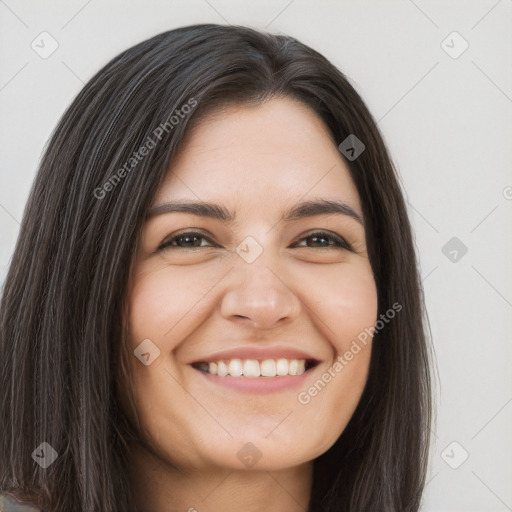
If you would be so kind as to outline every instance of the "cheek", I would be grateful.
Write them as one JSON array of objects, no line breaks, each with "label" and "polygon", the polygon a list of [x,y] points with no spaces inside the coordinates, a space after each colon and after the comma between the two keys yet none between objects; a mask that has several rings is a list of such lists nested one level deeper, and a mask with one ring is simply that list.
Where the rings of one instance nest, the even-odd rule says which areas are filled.
[{"label": "cheek", "polygon": [[143,340],[148,338],[154,341],[162,352],[168,353],[176,347],[187,333],[184,330],[190,317],[195,319],[207,314],[208,300],[208,291],[215,282],[217,274],[213,271],[208,272],[194,271],[192,280],[190,269],[170,269],[165,266],[159,266],[154,265],[149,270],[137,276],[130,294],[129,328],[131,336],[132,345],[136,346]]},{"label": "cheek", "polygon": [[[357,264],[342,266],[334,272],[330,269],[325,269],[325,276],[317,276],[315,287],[312,282],[308,289],[313,290],[312,303],[317,305],[315,313],[320,317],[324,325],[325,336],[330,342],[338,353],[342,353],[349,349],[351,342],[367,329],[374,326],[377,319],[377,291],[370,265],[366,261],[362,261]],[[319,282],[326,283],[321,287],[317,286]]]},{"label": "cheek", "polygon": [[323,450],[328,450],[346,427],[358,404],[367,380],[371,354],[371,330],[377,319],[377,291],[371,268],[368,263],[340,268],[338,273],[330,273],[329,285],[324,287],[322,294],[318,294],[313,299],[324,305],[316,308],[323,321],[325,337],[333,347],[333,358],[325,363],[319,370],[316,381],[299,396],[299,402],[315,411],[315,417],[322,418],[316,425]]}]

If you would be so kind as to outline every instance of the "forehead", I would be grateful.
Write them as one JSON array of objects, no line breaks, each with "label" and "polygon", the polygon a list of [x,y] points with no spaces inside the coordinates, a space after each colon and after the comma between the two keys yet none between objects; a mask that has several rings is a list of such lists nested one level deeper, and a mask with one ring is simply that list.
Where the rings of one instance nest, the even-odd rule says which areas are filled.
[{"label": "forehead", "polygon": [[320,118],[310,107],[293,99],[280,97],[270,100],[258,106],[231,106],[205,119],[184,139],[167,175],[157,193],[154,204],[175,198],[186,198],[198,200],[213,200],[247,208],[285,208],[289,201],[319,197],[344,200],[360,213],[360,203],[357,190],[350,176],[347,164],[341,155],[329,131]]}]

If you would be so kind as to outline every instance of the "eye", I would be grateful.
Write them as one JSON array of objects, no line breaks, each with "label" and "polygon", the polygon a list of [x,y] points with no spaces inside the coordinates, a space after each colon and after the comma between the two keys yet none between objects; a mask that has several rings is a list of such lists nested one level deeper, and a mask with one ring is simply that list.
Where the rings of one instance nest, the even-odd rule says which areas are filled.
[{"label": "eye", "polygon": [[[202,233],[189,231],[191,232],[184,232],[177,234],[166,240],[159,246],[156,252],[163,250],[169,247],[174,247],[186,249],[204,247],[201,243],[201,239],[211,242],[211,239]],[[212,243],[213,247],[216,245]]]},{"label": "eye", "polygon": [[[172,247],[180,249],[192,249],[201,247],[216,246],[209,237],[200,232],[191,231],[179,233],[164,241],[158,248],[156,252]],[[349,250],[352,250],[351,246],[340,236],[330,232],[322,231],[316,231],[302,238],[300,241],[306,241],[306,245],[302,245],[296,244],[297,247],[315,248],[316,244],[320,244],[320,248],[338,247]],[[210,245],[205,245],[201,243],[201,239],[210,242]],[[309,244],[307,240],[313,240],[313,245]]]},{"label": "eye", "polygon": [[297,245],[298,247],[302,247],[315,248],[315,245],[311,245],[307,243],[308,240],[313,240],[313,244],[324,244],[318,248],[340,247],[348,250],[352,250],[351,246],[340,236],[330,232],[320,231],[316,231],[302,238],[301,241],[306,241],[306,244],[307,245]]}]

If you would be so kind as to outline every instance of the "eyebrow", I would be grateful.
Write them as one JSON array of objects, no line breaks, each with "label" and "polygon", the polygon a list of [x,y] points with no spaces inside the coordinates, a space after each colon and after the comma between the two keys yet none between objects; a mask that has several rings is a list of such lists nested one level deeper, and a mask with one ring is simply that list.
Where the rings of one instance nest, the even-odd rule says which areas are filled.
[{"label": "eyebrow", "polygon": [[[339,200],[315,199],[295,204],[281,216],[281,221],[290,221],[312,216],[326,214],[335,214],[348,216],[355,220],[364,226],[363,218],[349,205]],[[224,221],[227,222],[235,222],[236,215],[228,210],[223,205],[207,202],[200,202],[179,200],[181,201],[168,202],[155,207],[149,210],[147,217],[149,219],[162,214],[177,212],[183,212]]]}]

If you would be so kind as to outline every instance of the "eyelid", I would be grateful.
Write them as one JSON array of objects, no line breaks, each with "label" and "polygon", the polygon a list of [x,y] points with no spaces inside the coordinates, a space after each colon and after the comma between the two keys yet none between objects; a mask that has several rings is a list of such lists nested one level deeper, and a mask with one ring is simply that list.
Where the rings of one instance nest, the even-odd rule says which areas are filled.
[{"label": "eyelid", "polygon": [[185,229],[174,233],[165,238],[159,245],[155,252],[166,249],[166,244],[172,241],[177,237],[186,235],[193,236],[198,236],[203,238],[212,244],[212,246],[217,246],[213,240],[212,236],[206,234],[200,230],[192,228],[185,228]]},{"label": "eyelid", "polygon": [[[292,244],[295,245],[314,236],[327,238],[337,243],[330,244],[326,247],[314,248],[312,249],[322,249],[339,248],[351,251],[354,250],[351,244],[342,236],[333,231],[317,228],[319,229],[313,229],[299,236]],[[167,248],[167,244],[174,241],[177,237],[187,235],[190,237],[195,236],[202,238],[210,243],[210,246],[218,247],[218,244],[215,243],[212,236],[206,234],[200,230],[192,228],[185,229],[172,234],[168,237],[160,244],[155,252],[158,252]],[[188,249],[197,249],[206,246],[198,246],[200,247],[185,248]],[[310,248],[306,246],[302,246],[302,248]]]},{"label": "eyelid", "polygon": [[325,229],[314,229],[301,235],[294,243],[295,244],[311,237],[315,236],[326,236],[331,239],[338,242],[339,245],[330,245],[327,247],[322,247],[325,248],[336,247],[340,248],[344,248],[351,251],[353,250],[351,245],[346,239],[346,238],[340,235],[335,232]]}]

